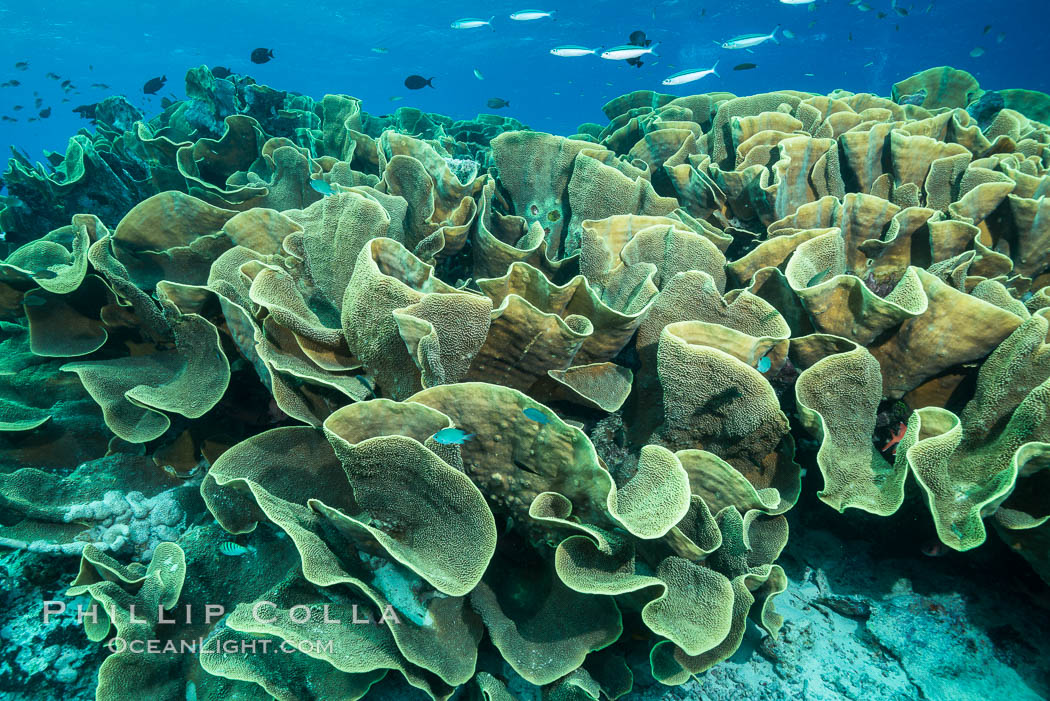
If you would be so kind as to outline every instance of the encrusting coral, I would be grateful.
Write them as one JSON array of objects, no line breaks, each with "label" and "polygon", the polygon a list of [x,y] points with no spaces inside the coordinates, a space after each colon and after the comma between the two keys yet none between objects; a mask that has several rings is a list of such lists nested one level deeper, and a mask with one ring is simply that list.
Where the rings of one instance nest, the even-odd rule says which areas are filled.
[{"label": "encrusting coral", "polygon": [[[971,75],[949,68],[931,69],[894,85],[891,98],[844,92],[673,96],[639,91],[607,103],[608,126],[588,124],[566,139],[487,115],[463,123],[405,107],[385,117],[369,116],[354,97],[329,95],[319,102],[199,68],[187,73],[187,99],[147,122],[120,100],[98,107],[98,132],[78,135],[50,174],[13,159],[0,219],[10,247],[0,272],[0,545],[83,558],[69,595],[92,597],[107,613],[86,627],[90,639],[212,643],[217,654],[112,654],[99,669],[98,698],[360,698],[391,669],[435,700],[469,684],[482,699],[514,698],[478,661],[493,654],[551,699],[619,698],[633,686],[627,658],[644,648],[654,679],[678,685],[733,655],[750,619],[774,637],[783,622],[774,605],[788,582],[777,560],[789,540],[786,516],[803,490],[798,441],[813,443],[825,504],[890,517],[912,496],[925,503],[942,543],[962,552],[985,542],[988,524],[1050,581],[1050,418],[1050,129],[1041,97],[1004,90],[1004,107],[981,124],[965,109],[984,94]],[[165,610],[221,604],[226,615],[161,625]],[[232,654],[227,650],[264,641],[293,647],[281,656]],[[881,418],[891,405],[901,419],[892,451]],[[355,620],[367,610],[371,625],[324,625],[329,619]]]}]

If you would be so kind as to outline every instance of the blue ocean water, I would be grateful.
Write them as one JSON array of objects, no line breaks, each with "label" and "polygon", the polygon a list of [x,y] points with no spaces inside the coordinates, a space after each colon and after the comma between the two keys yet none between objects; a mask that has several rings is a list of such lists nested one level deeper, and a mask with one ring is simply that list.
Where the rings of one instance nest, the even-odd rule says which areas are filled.
[{"label": "blue ocean water", "polygon": [[[1045,35],[1050,8],[1045,0],[991,3],[981,0],[821,0],[809,5],[788,5],[775,0],[625,2],[618,0],[548,3],[541,8],[556,11],[556,20],[513,22],[507,15],[523,8],[522,3],[428,0],[363,3],[316,0],[306,3],[184,0],[168,3],[82,0],[35,3],[0,2],[0,83],[16,79],[20,86],[0,88],[0,113],[18,121],[0,121],[0,146],[14,146],[39,159],[44,149],[62,151],[70,134],[89,124],[71,109],[120,93],[152,115],[159,112],[162,96],[184,97],[184,71],[201,64],[224,66],[271,86],[318,97],[331,92],[362,98],[365,110],[377,115],[405,105],[464,119],[489,110],[487,100],[498,97],[510,103],[501,111],[541,130],[570,135],[581,121],[605,122],[600,106],[612,97],[642,88],[682,94],[721,90],[744,94],[787,88],[824,93],[837,88],[888,95],[891,84],[929,66],[950,65],[970,71],[986,90],[1017,87],[1050,92]],[[558,58],[548,52],[562,43],[609,47],[625,43],[635,29],[659,44],[658,58],[646,57],[641,68],[594,57]],[[778,24],[795,36],[747,50],[724,50],[716,44],[741,33],[769,33]],[[720,76],[676,87],[661,86],[663,78],[685,68],[709,68],[718,60]],[[491,27],[454,31],[449,23],[464,16],[495,17]],[[402,82],[411,73],[433,78],[434,89],[408,90]],[[167,76],[168,82],[156,96],[143,95],[142,84],[155,76]],[[273,48],[275,59],[263,65],[250,63],[250,52],[257,47]],[[756,69],[734,72],[733,65],[755,63]],[[30,64],[25,71],[15,69],[16,61]],[[67,92],[60,85],[66,79],[75,87]],[[50,106],[50,117],[37,116]]]}]

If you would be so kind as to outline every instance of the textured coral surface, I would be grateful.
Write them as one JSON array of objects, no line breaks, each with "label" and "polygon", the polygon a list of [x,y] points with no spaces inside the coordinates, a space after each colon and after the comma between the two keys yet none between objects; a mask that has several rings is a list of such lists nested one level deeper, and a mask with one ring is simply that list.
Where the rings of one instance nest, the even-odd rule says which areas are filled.
[{"label": "textured coral surface", "polygon": [[[562,138],[492,115],[462,122],[408,108],[377,117],[343,94],[316,100],[201,68],[186,74],[188,98],[146,122],[117,97],[98,105],[98,132],[78,134],[48,166],[12,159],[0,209],[0,410],[0,544],[24,557],[79,562],[64,594],[66,602],[102,605],[84,634],[111,649],[96,673],[98,699],[353,699],[397,685],[442,701],[461,689],[479,699],[614,699],[633,693],[634,678],[675,688],[718,666],[757,634],[786,656],[800,631],[776,641],[785,620],[776,602],[810,595],[837,612],[871,618],[867,629],[908,668],[922,667],[888,621],[929,602],[902,590],[877,606],[833,596],[808,575],[792,594],[782,565],[792,507],[901,532],[904,548],[965,553],[987,542],[1050,581],[1050,174],[1047,95],[1003,90],[1003,108],[979,121],[966,110],[984,94],[971,75],[949,68],[930,69],[892,86],[892,98],[840,91],[824,96],[789,90],[758,95],[630,93],[604,105],[610,123]],[[934,676],[911,682],[933,695],[953,692]],[[158,651],[145,655],[113,641],[151,643]],[[281,654],[248,654],[266,644]]]}]

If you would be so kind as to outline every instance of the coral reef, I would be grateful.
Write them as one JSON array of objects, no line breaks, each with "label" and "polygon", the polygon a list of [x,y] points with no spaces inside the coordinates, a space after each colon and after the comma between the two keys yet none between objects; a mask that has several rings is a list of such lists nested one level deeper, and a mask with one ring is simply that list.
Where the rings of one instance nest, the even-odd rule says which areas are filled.
[{"label": "coral reef", "polygon": [[[788,543],[788,516],[819,472],[818,501],[879,526],[923,511],[942,548],[964,552],[986,543],[989,527],[1050,581],[1050,203],[1050,132],[1038,97],[1008,91],[991,111],[975,78],[952,68],[931,69],[894,85],[891,98],[845,92],[620,96],[604,106],[609,125],[584,125],[570,138],[529,131],[514,120],[485,116],[463,123],[404,107],[380,118],[343,94],[316,101],[199,67],[186,74],[187,98],[147,121],[122,102],[98,106],[98,132],[78,134],[49,170],[12,159],[0,219],[9,249],[0,266],[0,544],[27,556],[81,556],[67,596],[91,598],[105,612],[84,624],[89,640],[123,643],[98,668],[97,699],[358,699],[391,679],[441,701],[464,689],[480,698],[616,699],[631,692],[635,676],[668,686],[687,684],[730,658],[760,629],[766,649],[799,644],[800,626],[774,643],[785,622],[776,605],[790,585],[779,559]],[[922,604],[902,591],[878,603],[830,593],[822,580],[799,585],[825,609],[872,618],[867,627],[910,668],[906,641],[883,620]],[[131,642],[158,647],[157,655],[136,653]],[[180,654],[194,640],[211,648]],[[287,654],[246,654],[277,646]]]}]

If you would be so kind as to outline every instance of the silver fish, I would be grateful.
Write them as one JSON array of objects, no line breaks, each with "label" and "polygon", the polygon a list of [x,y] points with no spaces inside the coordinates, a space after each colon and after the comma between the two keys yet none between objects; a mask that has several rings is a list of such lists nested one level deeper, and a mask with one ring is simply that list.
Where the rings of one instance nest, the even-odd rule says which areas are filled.
[{"label": "silver fish", "polygon": [[714,75],[720,77],[716,71],[718,63],[718,60],[710,69],[689,69],[681,71],[670,76],[662,81],[662,85],[679,85],[695,81],[703,78],[709,75]]},{"label": "silver fish", "polygon": [[760,45],[768,40],[779,43],[775,36],[776,32],[781,28],[779,24],[775,29],[767,35],[755,34],[742,35],[729,39],[720,46],[725,49],[744,49]]},{"label": "silver fish", "polygon": [[627,45],[617,46],[604,51],[600,54],[600,58],[612,60],[625,60],[637,58],[643,55],[649,54],[656,56],[655,48],[660,44],[656,43],[648,47],[641,47],[634,45]]},{"label": "silver fish", "polygon": [[561,57],[576,57],[588,55],[592,55],[597,53],[597,49],[590,49],[586,47],[577,45],[566,45],[556,47],[550,50],[550,54]]},{"label": "silver fish", "polygon": [[521,10],[513,13],[509,16],[511,20],[522,21],[528,21],[541,19],[549,17],[553,19],[554,11],[528,10]]},{"label": "silver fish", "polygon": [[463,18],[455,20],[451,24],[451,28],[456,29],[466,29],[479,28],[485,26],[490,26],[494,18],[494,15],[487,20],[476,18]]}]

